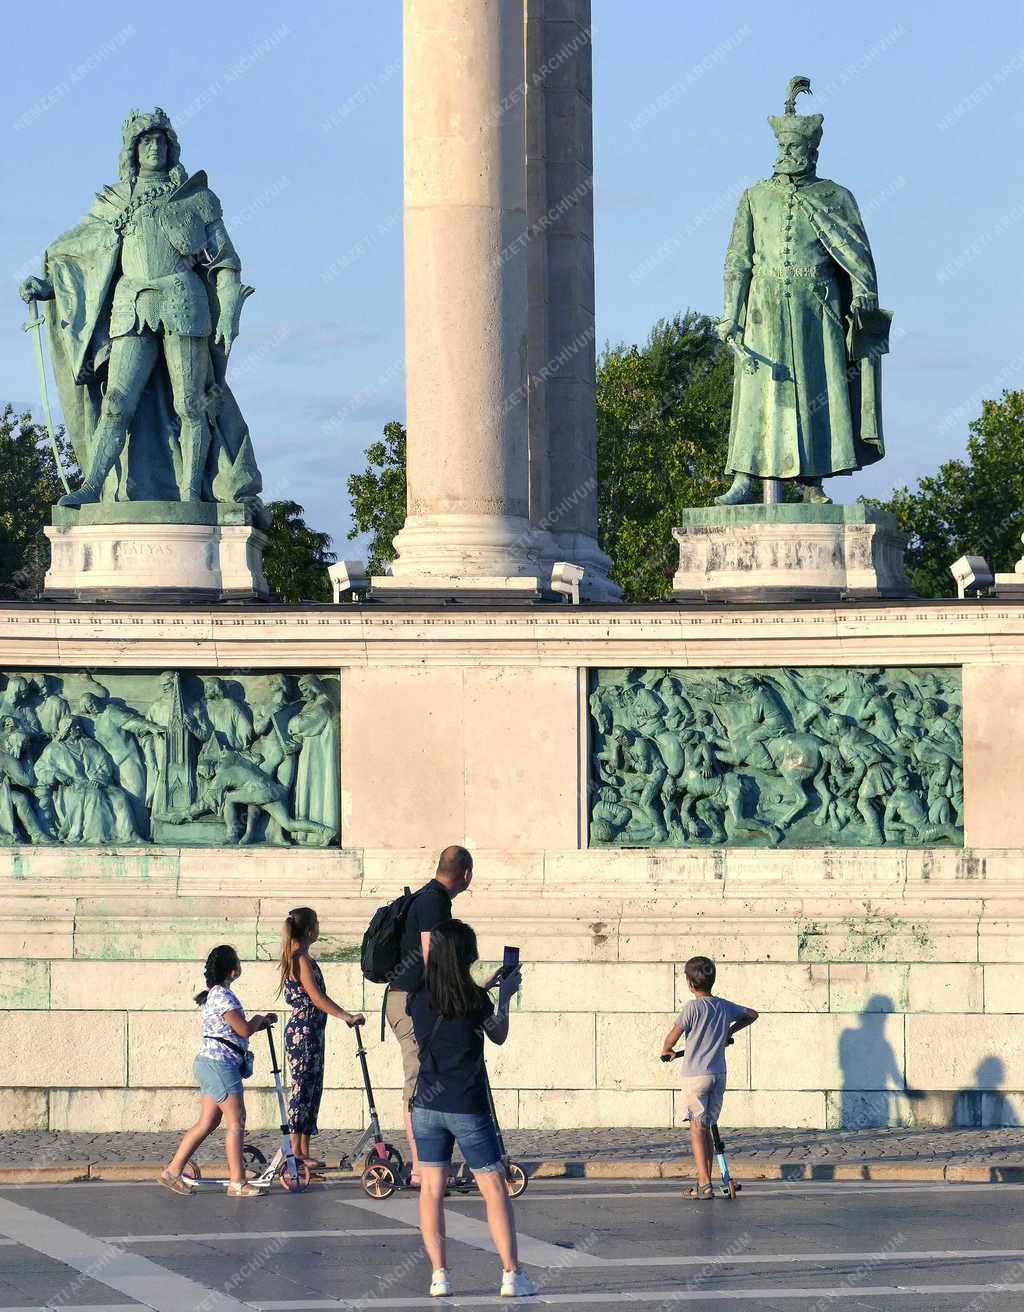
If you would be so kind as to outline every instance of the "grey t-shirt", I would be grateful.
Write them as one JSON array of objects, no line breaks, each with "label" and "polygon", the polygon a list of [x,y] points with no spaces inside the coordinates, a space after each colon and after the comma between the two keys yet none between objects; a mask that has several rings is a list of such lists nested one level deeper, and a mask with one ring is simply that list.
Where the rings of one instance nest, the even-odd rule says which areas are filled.
[{"label": "grey t-shirt", "polygon": [[746,1008],[720,997],[691,997],[675,1022],[686,1038],[685,1052],[681,1074],[685,1077],[709,1074],[726,1075],[726,1065],[724,1051],[729,1035],[730,1024],[746,1017]]}]

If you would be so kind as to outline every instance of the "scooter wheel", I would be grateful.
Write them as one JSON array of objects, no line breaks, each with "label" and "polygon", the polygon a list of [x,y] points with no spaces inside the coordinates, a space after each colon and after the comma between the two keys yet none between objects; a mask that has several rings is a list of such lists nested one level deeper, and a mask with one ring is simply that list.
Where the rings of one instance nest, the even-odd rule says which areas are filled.
[{"label": "scooter wheel", "polygon": [[181,1173],[183,1178],[191,1180],[198,1181],[202,1179],[200,1165],[196,1159],[192,1156],[187,1162],[183,1168]]},{"label": "scooter wheel", "polygon": [[384,1144],[385,1156],[381,1157],[375,1148],[367,1154],[364,1164],[367,1169],[383,1161],[392,1167],[397,1179],[401,1180],[404,1161],[400,1152],[392,1144]]},{"label": "scooter wheel", "polygon": [[398,1177],[392,1166],[378,1158],[374,1163],[367,1166],[362,1173],[361,1184],[364,1191],[369,1197],[376,1199],[385,1199],[393,1195],[398,1185]]},{"label": "scooter wheel", "polygon": [[251,1144],[244,1144],[243,1149],[243,1166],[245,1174],[247,1180],[252,1180],[261,1175],[266,1165],[266,1158],[259,1148]]},{"label": "scooter wheel", "polygon": [[279,1178],[283,1188],[290,1193],[297,1193],[306,1189],[310,1182],[310,1173],[308,1165],[302,1160],[295,1163],[297,1173],[293,1175],[287,1161],[284,1165]]},{"label": "scooter wheel", "polygon": [[731,1179],[723,1192],[730,1200],[735,1200],[737,1196],[739,1186]]},{"label": "scooter wheel", "polygon": [[510,1161],[505,1169],[507,1194],[512,1198],[517,1198],[525,1192],[528,1186],[529,1178],[523,1168],[516,1163]]}]

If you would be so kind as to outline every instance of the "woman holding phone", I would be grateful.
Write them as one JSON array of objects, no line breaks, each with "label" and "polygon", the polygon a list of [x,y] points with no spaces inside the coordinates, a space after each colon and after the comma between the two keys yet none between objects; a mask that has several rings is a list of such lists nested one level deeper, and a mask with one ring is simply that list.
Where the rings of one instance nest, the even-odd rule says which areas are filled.
[{"label": "woman holding phone", "polygon": [[[411,1104],[413,1132],[421,1167],[420,1206],[421,1235],[433,1269],[430,1295],[440,1297],[452,1293],[446,1258],[444,1198],[456,1142],[485,1200],[489,1229],[502,1264],[501,1296],[522,1297],[538,1293],[537,1285],[519,1268],[515,1226],[498,1139],[488,1100],[483,1037],[502,1045],[510,1032],[507,1002],[502,1001],[515,983],[519,972],[505,980],[497,1012],[485,988],[475,983],[470,970],[479,957],[473,928],[457,919],[439,925],[431,934],[423,987],[409,995],[407,1005],[419,1050],[420,1074]],[[490,988],[497,982],[497,975],[487,982]]]}]

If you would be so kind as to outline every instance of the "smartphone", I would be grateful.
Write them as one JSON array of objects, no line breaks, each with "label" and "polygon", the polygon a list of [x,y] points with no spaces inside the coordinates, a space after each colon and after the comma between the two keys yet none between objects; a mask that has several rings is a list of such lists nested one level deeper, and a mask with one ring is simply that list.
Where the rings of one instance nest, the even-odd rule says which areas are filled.
[{"label": "smartphone", "polygon": [[514,992],[518,992],[518,986],[513,990],[507,983],[510,976],[518,969],[520,962],[520,948],[511,946],[505,946],[503,952],[503,959],[500,972],[499,1007],[507,1003]]}]

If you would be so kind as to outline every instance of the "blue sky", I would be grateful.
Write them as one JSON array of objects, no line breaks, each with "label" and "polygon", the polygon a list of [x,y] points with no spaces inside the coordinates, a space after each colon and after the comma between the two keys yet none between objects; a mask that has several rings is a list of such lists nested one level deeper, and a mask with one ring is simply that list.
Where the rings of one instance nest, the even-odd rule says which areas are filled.
[{"label": "blue sky", "polygon": [[[774,145],[765,115],[780,112],[790,75],[808,74],[818,93],[799,107],[826,115],[819,171],[853,189],[864,211],[879,270],[883,305],[895,312],[893,349],[883,368],[888,459],[832,489],[838,500],[883,493],[961,452],[981,398],[1024,383],[1020,314],[1024,225],[1024,22],[1021,4],[862,3],[845,19],[837,6],[783,0],[747,19],[744,6],[698,6],[679,0],[594,0],[598,341],[640,341],[656,319],[687,307],[720,313],[722,259],[739,190],[770,171]],[[248,302],[233,364],[234,384],[254,438],[269,497],[291,497],[343,548],[349,513],[344,481],[387,419],[404,417],[401,207],[401,5],[398,0],[326,0],[294,7],[260,0],[216,6],[185,0],[169,5],[8,0],[3,9],[8,46],[0,108],[7,201],[0,220],[7,292],[0,315],[0,399],[37,404],[35,370],[15,285],[36,268],[45,243],[78,220],[101,184],[115,180],[121,124],[131,107],[161,105],[177,120],[186,168],[205,168],[223,204],[255,296]]]}]

